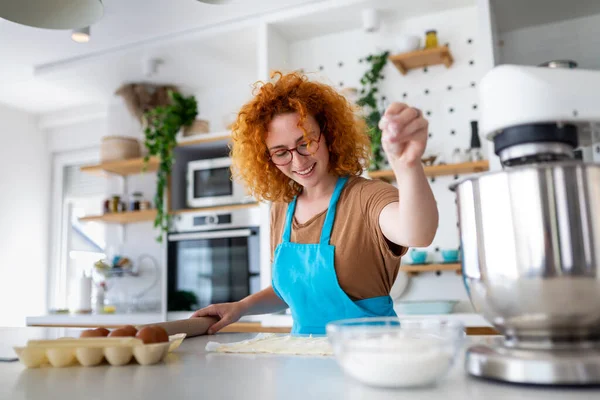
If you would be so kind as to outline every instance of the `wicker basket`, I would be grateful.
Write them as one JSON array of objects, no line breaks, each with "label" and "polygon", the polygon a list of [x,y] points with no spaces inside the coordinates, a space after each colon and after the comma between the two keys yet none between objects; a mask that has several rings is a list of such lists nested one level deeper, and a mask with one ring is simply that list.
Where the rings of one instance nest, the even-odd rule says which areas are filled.
[{"label": "wicker basket", "polygon": [[185,127],[183,130],[182,135],[185,137],[193,136],[197,134],[202,134],[210,132],[209,127],[209,122],[205,120],[196,119],[189,127]]},{"label": "wicker basket", "polygon": [[102,162],[108,162],[141,157],[140,142],[136,139],[131,137],[115,136],[107,136],[102,138],[101,149],[101,158]]}]

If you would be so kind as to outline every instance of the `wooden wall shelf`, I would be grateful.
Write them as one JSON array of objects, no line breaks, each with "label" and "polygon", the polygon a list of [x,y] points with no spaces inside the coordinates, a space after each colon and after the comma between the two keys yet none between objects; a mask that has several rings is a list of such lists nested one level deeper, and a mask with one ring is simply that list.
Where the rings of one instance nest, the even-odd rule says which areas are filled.
[{"label": "wooden wall shelf", "polygon": [[252,202],[254,203],[237,204],[233,205],[219,206],[199,208],[189,209],[172,210],[170,213],[173,214],[177,214],[193,212],[219,211],[229,211],[239,209],[251,208],[259,206],[259,202]]},{"label": "wooden wall shelf", "polygon": [[449,68],[453,63],[453,58],[448,46],[441,46],[433,49],[425,49],[389,56],[388,58],[404,76],[407,74],[409,70],[413,69],[442,64]]},{"label": "wooden wall shelf", "polygon": [[[95,165],[81,167],[80,171],[99,175],[105,175],[108,173],[122,176],[135,175],[143,172],[144,158],[136,158],[103,163]],[[150,157],[146,171],[147,172],[154,172],[158,170],[160,160],[156,157]]]},{"label": "wooden wall shelf", "polygon": [[219,141],[229,141],[231,138],[231,131],[224,131],[222,132],[217,132],[202,134],[198,134],[191,137],[186,137],[178,141],[177,147],[182,147],[191,146]]},{"label": "wooden wall shelf", "polygon": [[410,275],[416,275],[420,273],[427,272],[450,271],[454,271],[458,274],[462,274],[462,268],[460,263],[450,263],[446,264],[435,264],[413,265],[400,265],[400,271],[404,271]]},{"label": "wooden wall shelf", "polygon": [[[425,174],[429,177],[443,176],[450,175],[458,175],[472,173],[484,172],[489,170],[489,160],[483,160],[481,161],[460,163],[456,164],[449,164],[429,166],[424,166]],[[378,171],[372,171],[368,172],[370,177],[376,179],[381,179],[389,181],[395,180],[395,176],[393,170],[382,170]]]},{"label": "wooden wall shelf", "polygon": [[80,220],[82,222],[95,222],[112,223],[125,224],[152,221],[156,218],[157,211],[154,209],[149,210],[135,211],[124,212],[108,213],[103,215],[82,217]]}]

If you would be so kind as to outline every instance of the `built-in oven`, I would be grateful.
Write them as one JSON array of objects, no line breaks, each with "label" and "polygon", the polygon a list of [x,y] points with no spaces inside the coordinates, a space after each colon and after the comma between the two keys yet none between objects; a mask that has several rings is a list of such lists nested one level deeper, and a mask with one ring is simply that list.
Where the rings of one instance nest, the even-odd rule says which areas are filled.
[{"label": "built-in oven", "polygon": [[193,208],[197,208],[214,206],[246,203],[255,201],[252,196],[248,195],[244,186],[232,179],[230,168],[232,162],[230,157],[221,157],[190,161],[187,165],[187,206]]},{"label": "built-in oven", "polygon": [[196,307],[200,308],[217,303],[237,301],[260,290],[260,211],[258,206],[236,210],[212,212],[193,212],[178,214],[172,221],[168,239],[167,251],[168,265],[167,281],[168,295],[168,311],[180,311],[187,310],[185,298],[195,297]]}]

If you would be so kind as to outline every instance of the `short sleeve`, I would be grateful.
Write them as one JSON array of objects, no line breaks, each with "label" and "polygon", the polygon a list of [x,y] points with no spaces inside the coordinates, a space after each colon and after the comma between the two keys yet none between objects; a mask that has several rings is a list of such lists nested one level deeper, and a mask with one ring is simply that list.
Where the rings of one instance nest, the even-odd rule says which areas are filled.
[{"label": "short sleeve", "polygon": [[379,225],[379,217],[383,209],[390,204],[399,201],[399,196],[398,189],[391,184],[380,180],[371,180],[364,184],[361,190],[360,199],[361,207],[366,224],[368,228],[374,235],[377,239],[379,246],[383,252],[390,252],[393,254],[387,254],[397,257],[404,255],[408,249],[404,246],[398,245],[388,240],[383,234]]},{"label": "short sleeve", "polygon": [[271,203],[270,210],[270,260],[272,265],[274,258],[274,253],[282,238],[284,221],[285,217],[285,213],[287,209],[287,203],[279,202]]}]

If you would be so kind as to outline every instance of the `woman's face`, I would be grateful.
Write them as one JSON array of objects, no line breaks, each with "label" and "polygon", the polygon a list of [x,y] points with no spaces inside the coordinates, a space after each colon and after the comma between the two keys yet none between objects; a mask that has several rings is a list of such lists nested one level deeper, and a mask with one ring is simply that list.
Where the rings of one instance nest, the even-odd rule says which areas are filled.
[{"label": "woman's face", "polygon": [[[321,134],[319,126],[313,116],[307,116],[304,126],[309,136],[305,137],[303,130],[297,125],[301,117],[296,113],[287,113],[275,116],[269,125],[266,143],[271,159],[280,171],[304,187],[313,187],[317,184],[328,174],[329,154],[324,134]],[[292,161],[284,165],[276,165],[283,164],[289,160],[290,153],[285,151],[294,148],[298,149],[291,151]],[[297,150],[304,154],[299,154]]]}]

